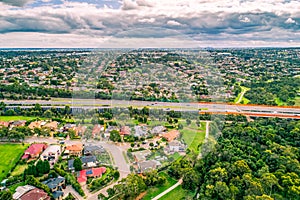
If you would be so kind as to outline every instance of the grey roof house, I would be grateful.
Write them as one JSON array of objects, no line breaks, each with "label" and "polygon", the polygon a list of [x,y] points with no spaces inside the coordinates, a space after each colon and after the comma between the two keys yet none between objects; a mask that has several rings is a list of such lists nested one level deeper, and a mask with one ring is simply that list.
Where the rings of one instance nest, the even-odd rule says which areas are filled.
[{"label": "grey roof house", "polygon": [[[97,160],[95,156],[84,156],[80,158],[82,162],[82,167],[85,168],[89,168],[97,166]],[[73,165],[74,163],[74,159],[70,159],[72,160],[68,160],[68,168],[70,171],[74,171],[75,169]]]},{"label": "grey roof house", "polygon": [[65,178],[60,176],[56,177],[58,178],[52,178],[42,182],[44,184],[48,186],[49,187],[51,192],[52,192],[54,199],[62,199],[62,198],[64,194],[63,190],[65,189]]}]

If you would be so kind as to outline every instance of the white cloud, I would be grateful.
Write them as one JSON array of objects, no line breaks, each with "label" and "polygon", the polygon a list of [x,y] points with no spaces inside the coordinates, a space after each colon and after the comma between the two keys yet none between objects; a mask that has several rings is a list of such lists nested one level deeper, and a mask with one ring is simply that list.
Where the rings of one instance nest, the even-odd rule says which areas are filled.
[{"label": "white cloud", "polygon": [[289,18],[284,22],[287,24],[293,24],[297,22],[291,18]]},{"label": "white cloud", "polygon": [[252,21],[247,17],[241,17],[240,20],[241,22],[248,23]]},{"label": "white cloud", "polygon": [[138,21],[142,23],[151,23],[155,22],[155,18],[146,18],[144,19],[139,19]]},{"label": "white cloud", "polygon": [[[4,5],[2,2],[8,3],[8,0],[0,0],[0,34],[0,38],[5,35],[8,40],[10,36],[14,39],[18,35],[20,36],[18,40],[23,43],[27,40],[31,40],[39,43],[34,37],[38,34],[44,34],[43,38],[61,35],[64,39],[70,37],[77,38],[85,38],[84,41],[89,41],[93,38],[114,38],[121,41],[121,36],[129,41],[129,37],[146,38],[166,39],[174,36],[169,31],[165,31],[155,34],[155,30],[159,28],[163,29],[168,28],[178,32],[178,34],[186,35],[199,41],[204,38],[208,38],[206,42],[221,41],[233,42],[233,37],[237,42],[244,38],[250,41],[265,41],[271,43],[272,39],[284,42],[292,39],[295,43],[299,42],[299,36],[292,33],[300,30],[296,25],[296,21],[300,16],[300,1],[295,1],[285,2],[281,1],[257,0],[248,1],[230,0],[157,0],[122,0],[120,8],[114,9],[108,6],[104,7],[100,7],[95,4],[80,2],[65,1],[60,5],[45,5],[38,7],[33,7],[25,6],[24,8],[10,9],[13,6]],[[266,32],[271,30],[284,30],[280,36],[282,38],[275,38]],[[146,26],[150,28],[147,32],[137,33],[137,30]],[[30,0],[20,0],[19,6],[24,5]],[[24,34],[24,32],[29,32],[33,34]],[[64,44],[63,40],[58,40]],[[127,34],[119,34],[123,32]]]},{"label": "white cloud", "polygon": [[182,24],[174,20],[170,20],[166,23],[169,25],[174,26],[181,26]]}]

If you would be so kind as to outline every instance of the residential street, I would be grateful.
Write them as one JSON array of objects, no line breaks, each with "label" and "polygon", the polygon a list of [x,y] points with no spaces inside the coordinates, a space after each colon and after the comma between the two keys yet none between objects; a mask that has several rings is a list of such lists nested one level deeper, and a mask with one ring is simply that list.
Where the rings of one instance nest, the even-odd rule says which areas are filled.
[{"label": "residential street", "polygon": [[[109,152],[112,157],[113,162],[113,166],[118,168],[119,172],[120,172],[120,176],[119,180],[126,177],[130,172],[130,168],[129,164],[127,164],[122,152],[126,152],[127,148],[129,148],[129,146],[124,146],[120,147],[115,144],[110,142],[98,141],[91,140],[87,141],[83,140],[79,140],[84,144],[87,145],[89,144],[102,146]],[[53,138],[37,137],[29,137],[31,138],[26,138],[24,142],[27,143],[43,143],[45,142],[49,144],[57,144],[58,140]],[[84,190],[87,196],[87,198],[85,199],[92,200],[97,200],[97,198],[98,194],[103,193],[104,195],[108,195],[107,194],[106,190],[114,186],[118,182],[114,182],[114,183],[94,193],[89,193],[86,188],[87,187],[83,187]],[[70,191],[77,198],[80,200],[83,199],[78,193],[74,191],[75,190],[71,187],[69,185],[66,189],[66,193],[67,195]],[[71,144],[79,142],[80,141],[78,140],[65,140],[66,145],[67,144]]]}]

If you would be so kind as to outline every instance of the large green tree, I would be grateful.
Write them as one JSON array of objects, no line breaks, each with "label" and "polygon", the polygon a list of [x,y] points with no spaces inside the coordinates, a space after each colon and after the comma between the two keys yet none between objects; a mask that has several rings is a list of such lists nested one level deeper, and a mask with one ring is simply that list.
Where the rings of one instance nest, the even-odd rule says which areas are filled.
[{"label": "large green tree", "polygon": [[74,163],[73,164],[75,171],[79,171],[82,170],[82,162],[80,158],[78,157],[74,159]]}]

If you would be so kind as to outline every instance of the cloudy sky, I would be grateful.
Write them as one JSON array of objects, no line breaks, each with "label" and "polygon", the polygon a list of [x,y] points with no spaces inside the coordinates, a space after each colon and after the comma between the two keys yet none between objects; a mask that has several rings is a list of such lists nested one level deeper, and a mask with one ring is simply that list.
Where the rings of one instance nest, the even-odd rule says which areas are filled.
[{"label": "cloudy sky", "polygon": [[265,46],[300,46],[300,0],[175,0],[0,0],[0,47],[111,47],[242,47]]}]

